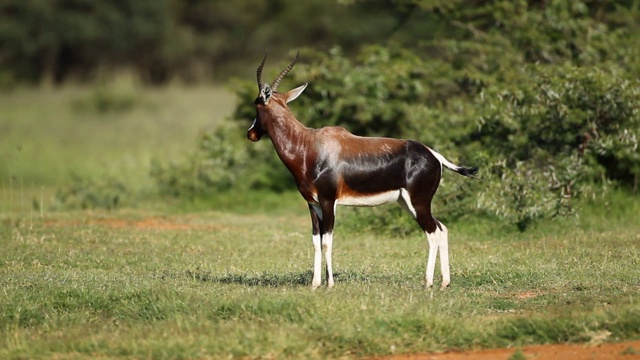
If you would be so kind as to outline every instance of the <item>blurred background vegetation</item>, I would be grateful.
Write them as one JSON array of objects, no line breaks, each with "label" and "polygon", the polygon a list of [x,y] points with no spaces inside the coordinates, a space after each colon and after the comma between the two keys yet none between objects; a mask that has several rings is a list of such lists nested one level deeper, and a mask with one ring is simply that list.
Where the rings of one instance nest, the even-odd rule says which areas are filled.
[{"label": "blurred background vegetation", "polygon": [[[254,117],[255,69],[266,49],[270,53],[264,78],[271,80],[300,49],[301,61],[280,87],[284,90],[308,81],[307,91],[290,106],[297,117],[308,126],[340,125],[359,135],[393,136],[420,140],[458,164],[480,166],[480,181],[469,181],[446,173],[435,204],[437,214],[445,221],[477,216],[496,217],[523,230],[542,220],[576,213],[583,201],[604,197],[613,189],[636,197],[640,172],[638,141],[640,126],[640,0],[465,1],[461,0],[325,1],[102,0],[4,0],[0,6],[0,87],[4,93],[0,103],[0,156],[0,182],[6,188],[50,186],[56,188],[51,207],[112,208],[137,204],[144,199],[159,199],[175,204],[194,204],[232,210],[241,202],[250,203],[262,192],[291,200],[292,180],[267,141],[249,144],[243,136]],[[354,210],[349,214],[353,226],[399,232],[416,227],[395,206],[364,211]],[[34,191],[34,206],[42,208],[43,196]]]}]

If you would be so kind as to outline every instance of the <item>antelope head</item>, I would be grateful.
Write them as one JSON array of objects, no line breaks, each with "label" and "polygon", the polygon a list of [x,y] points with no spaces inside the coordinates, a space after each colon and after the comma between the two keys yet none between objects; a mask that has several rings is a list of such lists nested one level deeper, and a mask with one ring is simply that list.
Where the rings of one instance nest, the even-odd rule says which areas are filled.
[{"label": "antelope head", "polygon": [[247,138],[255,143],[265,134],[269,132],[269,126],[274,116],[292,116],[286,104],[296,99],[303,91],[307,85],[306,83],[285,93],[277,93],[277,87],[282,79],[295,65],[298,59],[299,52],[295,58],[275,79],[271,85],[263,82],[262,75],[263,68],[267,56],[266,52],[257,70],[257,82],[259,94],[254,103],[257,115],[247,133]]}]

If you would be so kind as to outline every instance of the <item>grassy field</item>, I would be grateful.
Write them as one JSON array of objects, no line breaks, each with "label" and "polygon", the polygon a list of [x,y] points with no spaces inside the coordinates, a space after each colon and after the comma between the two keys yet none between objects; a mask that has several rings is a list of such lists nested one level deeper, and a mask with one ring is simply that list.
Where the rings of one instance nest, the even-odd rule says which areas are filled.
[{"label": "grassy field", "polygon": [[218,212],[176,215],[140,211],[51,213],[43,219],[4,221],[0,240],[3,251],[0,267],[0,357],[7,359],[50,357],[61,358],[118,357],[141,358],[332,358],[550,343],[636,340],[640,334],[640,250],[640,225],[630,221],[640,208],[637,203],[626,202],[627,211],[617,210],[618,218],[608,218],[602,213],[523,234],[504,232],[496,234],[476,226],[451,225],[452,287],[444,291],[423,289],[422,281],[426,257],[426,241],[419,235],[403,238],[352,233],[338,224],[334,260],[337,286],[332,290],[310,291],[312,251],[305,208],[291,208],[291,215],[241,215]]},{"label": "grassy field", "polygon": [[[640,200],[623,194],[611,194],[604,203],[590,203],[579,218],[562,219],[521,234],[486,218],[449,224],[452,286],[445,291],[423,289],[427,244],[418,231],[405,236],[357,232],[348,226],[349,209],[339,209],[334,250],[335,288],[310,291],[312,254],[308,210],[296,194],[225,194],[218,204],[241,203],[229,211],[222,206],[190,214],[161,200],[112,211],[53,211],[47,199],[72,171],[84,176],[119,175],[142,187],[148,180],[149,161],[158,157],[178,158],[192,146],[196,132],[232,110],[232,97],[221,89],[172,87],[145,92],[124,83],[103,89],[18,90],[0,98],[0,145],[2,186],[0,215],[0,359],[49,358],[279,358],[351,358],[389,354],[573,342],[613,342],[640,338],[640,221]],[[106,96],[109,110],[95,110]]]},{"label": "grassy field", "polygon": [[60,88],[20,89],[5,93],[0,98],[0,183],[5,189],[35,186],[39,190],[39,186],[56,187],[65,184],[73,173],[79,177],[116,176],[125,180],[135,188],[147,185],[151,160],[173,161],[181,159],[193,146],[197,131],[213,127],[222,118],[230,114],[235,104],[234,95],[220,87],[191,87],[171,86],[163,88],[144,88],[135,84],[130,78],[123,76],[106,85],[86,86],[68,86]]},{"label": "grassy field", "polygon": [[[131,194],[152,191],[154,184],[149,174],[153,160],[164,164],[182,160],[193,149],[198,132],[214,128],[219,121],[231,113],[235,105],[235,97],[223,87],[186,87],[177,85],[160,88],[143,88],[127,76],[121,76],[106,84],[91,86],[67,86],[59,88],[23,88],[4,93],[0,98],[0,213],[10,214],[46,211],[60,206],[54,194],[62,189],[77,188],[88,182],[98,193],[101,186],[108,186],[120,181]],[[129,206],[136,205],[138,198],[130,195]]]}]

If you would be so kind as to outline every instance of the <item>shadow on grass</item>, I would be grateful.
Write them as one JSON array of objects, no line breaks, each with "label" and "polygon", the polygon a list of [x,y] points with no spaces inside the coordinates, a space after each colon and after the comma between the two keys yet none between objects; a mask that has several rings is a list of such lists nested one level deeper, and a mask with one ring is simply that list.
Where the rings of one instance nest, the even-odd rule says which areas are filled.
[{"label": "shadow on grass", "polygon": [[[266,272],[259,274],[233,273],[219,274],[214,274],[209,271],[194,270],[186,270],[185,274],[188,278],[205,282],[213,282],[225,284],[234,284],[248,286],[268,287],[295,286],[311,286],[312,278],[312,271],[295,272],[285,273],[270,273]],[[371,276],[361,273],[353,271],[342,272],[334,273],[334,281],[343,283],[350,282],[364,283],[381,282],[393,282],[395,278],[375,276]],[[323,283],[327,280],[323,278]]]}]

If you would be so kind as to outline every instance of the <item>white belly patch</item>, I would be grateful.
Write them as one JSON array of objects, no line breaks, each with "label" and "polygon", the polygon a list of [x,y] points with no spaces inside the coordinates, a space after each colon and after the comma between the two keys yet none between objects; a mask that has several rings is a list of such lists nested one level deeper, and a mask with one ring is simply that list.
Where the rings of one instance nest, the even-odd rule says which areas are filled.
[{"label": "white belly patch", "polygon": [[341,205],[350,206],[375,206],[387,203],[395,202],[399,199],[401,194],[401,190],[394,190],[390,191],[381,193],[367,195],[351,196],[343,196],[337,199],[337,204]]}]

